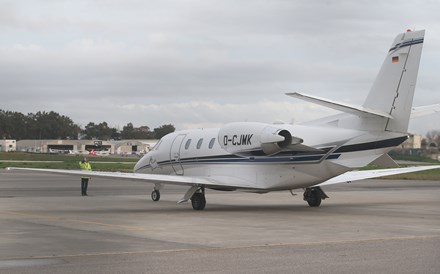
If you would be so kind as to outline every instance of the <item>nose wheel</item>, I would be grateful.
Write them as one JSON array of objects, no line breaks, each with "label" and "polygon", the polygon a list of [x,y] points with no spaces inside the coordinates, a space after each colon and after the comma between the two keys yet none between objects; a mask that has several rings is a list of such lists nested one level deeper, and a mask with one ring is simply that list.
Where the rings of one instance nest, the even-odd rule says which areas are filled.
[{"label": "nose wheel", "polygon": [[160,199],[160,191],[158,190],[153,190],[151,194],[151,199],[156,202],[157,201],[161,200]]}]

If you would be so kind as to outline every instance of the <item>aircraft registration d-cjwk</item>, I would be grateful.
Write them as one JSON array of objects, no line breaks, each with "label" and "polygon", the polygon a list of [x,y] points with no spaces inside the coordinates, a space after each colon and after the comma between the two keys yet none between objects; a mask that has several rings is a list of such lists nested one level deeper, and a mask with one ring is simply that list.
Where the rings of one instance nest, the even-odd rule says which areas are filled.
[{"label": "aircraft registration d-cjwk", "polygon": [[227,124],[220,128],[177,131],[164,136],[151,151],[146,154],[135,166],[133,173],[95,172],[84,172],[72,170],[28,169],[40,171],[146,181],[155,185],[151,197],[155,201],[159,201],[161,188],[167,184],[176,184],[187,185],[188,189],[179,202],[191,201],[194,210],[203,210],[206,204],[205,189],[228,191],[238,190],[257,193],[265,193],[273,191],[304,189],[304,199],[312,207],[320,206],[322,199],[328,198],[320,186],[435,168],[440,166],[427,166],[360,171],[352,170],[371,163],[384,164],[394,163],[386,153],[406,140],[416,82],[424,37],[424,30],[403,32],[397,36],[390,47],[377,77],[365,101],[362,106],[351,105],[295,92],[287,95],[338,110],[343,113],[301,124],[268,124],[253,122],[240,122]]}]

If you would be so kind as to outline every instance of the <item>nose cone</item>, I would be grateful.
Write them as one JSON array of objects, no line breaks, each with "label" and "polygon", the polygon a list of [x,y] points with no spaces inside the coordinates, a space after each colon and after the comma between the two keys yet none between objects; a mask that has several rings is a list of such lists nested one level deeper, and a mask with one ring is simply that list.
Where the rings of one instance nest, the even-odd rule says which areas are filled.
[{"label": "nose cone", "polygon": [[146,167],[149,162],[149,158],[150,160],[151,158],[150,152],[145,155],[138,161],[134,167],[133,172],[135,173],[140,172],[141,169]]}]

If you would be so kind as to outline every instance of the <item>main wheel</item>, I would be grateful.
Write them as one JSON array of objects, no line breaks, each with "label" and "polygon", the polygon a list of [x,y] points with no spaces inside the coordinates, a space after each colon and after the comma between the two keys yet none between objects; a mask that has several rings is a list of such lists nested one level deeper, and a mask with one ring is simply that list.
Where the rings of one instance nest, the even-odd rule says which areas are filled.
[{"label": "main wheel", "polygon": [[191,203],[194,210],[202,210],[204,209],[206,205],[206,201],[204,193],[196,192],[198,193],[194,193],[191,199]]},{"label": "main wheel", "polygon": [[312,189],[307,193],[307,197],[305,198],[310,207],[319,207],[321,203],[321,197],[319,191],[317,191],[313,189]]},{"label": "main wheel", "polygon": [[151,199],[154,201],[159,201],[160,199],[160,191],[158,190],[153,190],[151,194]]}]

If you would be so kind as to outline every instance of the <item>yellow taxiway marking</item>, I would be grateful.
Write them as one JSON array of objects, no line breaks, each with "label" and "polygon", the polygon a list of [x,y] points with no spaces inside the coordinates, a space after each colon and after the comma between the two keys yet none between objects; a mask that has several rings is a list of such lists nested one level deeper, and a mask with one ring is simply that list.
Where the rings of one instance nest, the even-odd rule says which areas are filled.
[{"label": "yellow taxiway marking", "polygon": [[13,216],[30,217],[28,218],[42,219],[60,221],[77,223],[95,225],[107,227],[127,230],[134,231],[143,231],[144,229],[145,228],[134,226],[122,225],[112,224],[86,220],[74,219],[45,215],[41,215],[28,213],[9,211],[1,211],[0,214],[4,214]]}]

